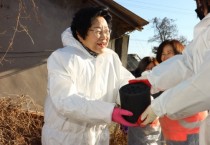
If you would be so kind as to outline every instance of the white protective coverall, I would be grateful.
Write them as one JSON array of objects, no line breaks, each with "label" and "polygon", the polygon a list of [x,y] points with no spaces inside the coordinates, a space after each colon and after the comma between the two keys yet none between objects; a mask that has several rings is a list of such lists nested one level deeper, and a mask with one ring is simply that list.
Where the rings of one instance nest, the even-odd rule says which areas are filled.
[{"label": "white protective coverall", "polygon": [[118,56],[115,52],[108,48],[101,54],[96,57],[94,57],[73,37],[69,28],[62,34],[62,39],[64,46],[67,46],[52,53],[47,62],[48,72],[48,96],[46,100],[44,121],[45,121],[42,132],[42,144],[45,145],[109,145],[109,135],[108,123],[111,123],[113,108],[115,107],[115,103],[118,96],[118,91],[120,87],[128,83],[128,80],[134,78],[132,74],[122,66],[121,62]]},{"label": "white protective coverall", "polygon": [[[151,73],[147,77],[155,89],[166,90],[159,97],[152,101],[151,106],[156,115],[159,116],[167,115],[170,119],[180,119],[194,114],[200,112],[210,109],[210,13],[201,21],[195,27],[194,32],[194,36],[193,40],[185,49],[182,55],[177,55],[164,62],[163,62],[153,69]],[[201,127],[200,136],[200,145],[210,145],[210,121],[209,115],[202,125],[206,125]]]}]

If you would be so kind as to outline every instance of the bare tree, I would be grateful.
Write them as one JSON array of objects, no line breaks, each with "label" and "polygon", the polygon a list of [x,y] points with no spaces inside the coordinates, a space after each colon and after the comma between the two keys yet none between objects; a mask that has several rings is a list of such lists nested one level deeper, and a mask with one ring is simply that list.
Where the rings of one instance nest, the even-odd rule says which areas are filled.
[{"label": "bare tree", "polygon": [[148,42],[156,42],[160,43],[166,40],[175,39],[179,40],[185,45],[187,43],[187,39],[183,36],[178,36],[178,33],[177,26],[174,22],[176,21],[172,19],[170,19],[166,17],[162,19],[156,17],[152,19],[152,28],[154,28],[154,36],[149,39]]},{"label": "bare tree", "polygon": [[178,36],[180,37],[176,39],[179,40],[182,44],[187,45],[189,42],[185,36]]}]

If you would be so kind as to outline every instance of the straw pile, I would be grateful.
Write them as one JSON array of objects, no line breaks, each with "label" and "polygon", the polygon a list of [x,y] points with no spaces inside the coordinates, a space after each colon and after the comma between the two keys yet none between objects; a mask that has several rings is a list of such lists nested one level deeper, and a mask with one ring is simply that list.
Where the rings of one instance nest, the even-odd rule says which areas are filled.
[{"label": "straw pile", "polygon": [[41,128],[43,124],[43,113],[40,113],[40,111],[41,107],[37,106],[30,97],[22,95],[22,96],[5,97],[1,98],[0,99],[0,144],[15,145],[41,145]]},{"label": "straw pile", "polygon": [[127,135],[120,129],[120,125],[118,124],[113,123],[113,125],[112,123],[109,129],[110,131],[110,145],[127,145]]},{"label": "straw pile", "polygon": [[[0,145],[41,145],[41,131],[43,124],[44,117],[43,116],[43,108],[40,106],[36,105],[32,99],[28,96],[23,95],[21,96],[15,95],[11,95],[9,96],[0,98]],[[110,125],[110,145],[126,145],[127,143],[127,136],[120,129],[119,125],[114,123]]]}]

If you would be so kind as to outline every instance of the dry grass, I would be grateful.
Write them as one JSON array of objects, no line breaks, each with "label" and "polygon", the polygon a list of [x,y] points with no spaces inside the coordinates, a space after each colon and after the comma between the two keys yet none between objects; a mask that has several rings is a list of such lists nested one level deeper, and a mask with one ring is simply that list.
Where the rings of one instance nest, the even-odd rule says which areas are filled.
[{"label": "dry grass", "polygon": [[127,135],[120,129],[120,125],[118,124],[113,123],[110,127],[109,129],[110,131],[110,145],[127,145]]},{"label": "dry grass", "polygon": [[[35,104],[32,99],[28,96],[23,96],[25,95],[20,96],[16,95],[11,95],[9,96],[0,98],[0,145],[41,145],[41,131],[43,124],[44,117],[43,116],[43,108]],[[114,123],[110,125],[110,145],[127,145],[127,137],[120,129],[119,125]]]},{"label": "dry grass", "polygon": [[41,107],[35,105],[31,98],[26,96],[15,96],[11,97],[12,96],[8,97],[0,98],[0,144],[15,145],[41,145],[41,130],[43,123],[43,115],[44,114],[40,113]]}]

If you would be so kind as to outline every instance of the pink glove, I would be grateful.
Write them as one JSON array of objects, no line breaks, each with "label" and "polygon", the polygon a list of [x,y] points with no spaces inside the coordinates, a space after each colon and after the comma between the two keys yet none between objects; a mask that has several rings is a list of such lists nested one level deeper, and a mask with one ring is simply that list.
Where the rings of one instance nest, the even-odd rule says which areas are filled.
[{"label": "pink glove", "polygon": [[113,110],[112,117],[112,121],[113,121],[120,124],[127,126],[139,126],[137,123],[135,124],[129,122],[124,119],[122,115],[127,116],[132,116],[133,114],[133,113],[127,110],[122,109],[115,107]]}]

